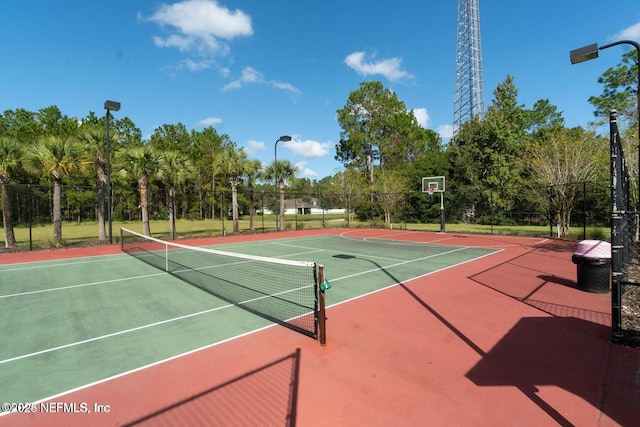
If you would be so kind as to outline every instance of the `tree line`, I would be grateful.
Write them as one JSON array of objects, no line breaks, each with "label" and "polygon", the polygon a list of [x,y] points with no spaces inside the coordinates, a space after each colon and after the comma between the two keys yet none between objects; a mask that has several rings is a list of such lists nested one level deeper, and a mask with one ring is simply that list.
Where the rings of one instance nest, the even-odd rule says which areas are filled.
[{"label": "tree line", "polygon": [[[596,130],[604,124],[610,109],[618,109],[624,121],[623,144],[630,176],[632,204],[637,205],[638,183],[638,109],[636,100],[638,64],[637,52],[633,50],[622,55],[622,62],[604,73],[598,80],[604,86],[603,95],[588,98],[595,108],[595,120],[586,126],[567,127],[561,111],[547,99],[539,99],[530,109],[518,102],[518,92],[514,77],[509,75],[493,90],[493,100],[485,113],[463,124],[448,144],[444,144],[437,134],[419,127],[414,116],[392,90],[386,88],[379,82],[364,82],[350,94],[345,106],[337,115],[342,130],[336,150],[336,158],[370,195],[368,203],[373,206],[375,202],[389,225],[393,210],[406,190],[410,190],[409,205],[422,206],[424,197],[420,192],[420,177],[445,175],[447,182],[447,215],[456,221],[484,222],[488,219],[477,213],[498,212],[530,212],[551,211],[562,235],[568,235],[571,215],[579,194],[588,182],[598,191],[588,200],[591,208],[607,206],[609,194],[609,143],[607,135],[599,134]],[[435,205],[431,211],[413,212],[413,219],[429,220],[423,215],[434,215]],[[367,202],[360,202],[361,211],[368,211]]]},{"label": "tree line", "polygon": [[[283,225],[285,191],[318,198],[323,206],[346,208],[348,222],[354,214],[362,219],[381,218],[388,227],[403,205],[403,214],[408,222],[432,222],[440,206],[424,208],[427,197],[421,193],[421,177],[445,175],[447,182],[446,203],[449,220],[481,223],[488,219],[479,212],[534,212],[548,209],[549,199],[562,234],[567,234],[580,183],[600,182],[602,191],[589,203],[606,206],[608,194],[608,137],[595,132],[610,108],[616,108],[624,119],[624,143],[630,172],[638,173],[637,113],[633,75],[637,75],[638,59],[634,52],[623,54],[621,63],[603,74],[599,81],[605,87],[602,95],[588,98],[595,108],[595,121],[587,127],[567,127],[560,111],[546,99],[539,99],[530,109],[519,103],[515,79],[510,75],[493,90],[493,99],[485,114],[464,124],[446,145],[436,132],[420,127],[414,115],[392,90],[377,81],[364,82],[349,94],[345,106],[336,112],[341,130],[334,157],[344,166],[342,170],[318,181],[295,177],[296,169],[288,160],[266,165],[253,159],[226,134],[219,134],[214,127],[189,131],[182,123],[161,125],[147,140],[129,117],[110,121],[111,172],[114,219],[141,218],[145,234],[151,234],[149,221],[155,210],[165,212],[175,236],[175,217],[199,219],[214,218],[227,214],[224,194],[231,194],[230,212],[235,233],[239,231],[238,218],[247,213],[253,230],[257,193],[266,194],[268,206],[279,213]],[[15,247],[11,202],[7,188],[12,184],[44,184],[53,186],[51,220],[54,226],[53,246],[62,245],[61,195],[64,186],[77,185],[92,188],[98,239],[105,242],[105,201],[107,197],[106,119],[91,112],[82,119],[66,116],[54,105],[35,112],[23,109],[7,110],[0,115],[0,176],[5,247]],[[633,176],[631,194],[637,194],[637,176]],[[279,177],[277,189],[272,183]]]},{"label": "tree line", "polygon": [[[223,206],[216,199],[223,189],[233,193],[233,206],[234,232],[238,231],[238,216],[237,189],[241,182],[249,188],[251,221],[255,212],[252,196],[253,185],[260,179],[270,181],[275,179],[276,165],[262,165],[260,161],[248,159],[246,152],[225,134],[220,134],[212,127],[188,131],[183,124],[165,124],[155,130],[148,140],[143,140],[141,132],[128,117],[110,122],[109,143],[112,158],[111,167],[112,195],[114,202],[114,218],[120,219],[127,218],[126,210],[138,209],[145,234],[150,235],[149,194],[151,190],[164,201],[164,207],[168,212],[171,231],[175,235],[175,216],[193,215],[194,205],[198,212],[194,215],[200,219],[217,217],[216,209]],[[104,242],[107,238],[105,227],[107,187],[106,128],[106,117],[98,117],[93,113],[80,120],[62,114],[56,106],[50,106],[35,112],[22,109],[5,111],[0,117],[0,182],[2,186],[2,205],[5,246],[10,248],[16,245],[13,227],[12,209],[8,189],[11,184],[21,183],[53,185],[52,201],[53,245],[58,248],[62,243],[62,223],[61,194],[64,186],[87,186],[95,189],[95,210],[98,226],[98,239]],[[282,196],[285,183],[295,177],[295,169],[289,161],[278,161],[277,170]],[[131,192],[127,190],[136,187],[137,200],[130,200]]]}]

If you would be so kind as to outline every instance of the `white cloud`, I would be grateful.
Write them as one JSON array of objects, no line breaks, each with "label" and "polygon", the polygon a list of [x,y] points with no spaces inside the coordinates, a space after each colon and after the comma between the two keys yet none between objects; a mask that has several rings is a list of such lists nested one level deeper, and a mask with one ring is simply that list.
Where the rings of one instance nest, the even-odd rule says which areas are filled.
[{"label": "white cloud", "polygon": [[298,97],[301,93],[301,91],[290,83],[279,82],[277,81],[272,81],[271,83],[274,88],[282,90],[286,92],[288,92],[294,97]]},{"label": "white cloud", "polygon": [[171,35],[170,37],[164,38],[156,36],[153,37],[154,43],[157,47],[173,47],[177,48],[182,52],[186,51],[190,49],[194,42],[193,38],[176,35]]},{"label": "white cloud", "polygon": [[183,68],[185,68],[193,72],[200,71],[204,69],[210,68],[212,63],[208,60],[195,61],[190,59],[186,59],[182,61]]},{"label": "white cloud", "polygon": [[287,92],[295,98],[300,95],[301,91],[290,83],[276,81],[272,80],[268,81],[263,74],[251,67],[247,66],[242,70],[241,77],[229,83],[223,87],[223,91],[237,90],[248,84],[264,84],[268,83],[275,88]]},{"label": "white cloud", "polygon": [[349,54],[344,61],[346,65],[353,69],[358,73],[364,76],[371,75],[382,75],[392,82],[411,79],[414,77],[407,72],[401,69],[401,64],[402,60],[399,57],[374,61],[376,55],[372,55],[372,60],[367,62],[365,52],[360,51]]},{"label": "white cloud", "polygon": [[206,118],[197,122],[198,125],[209,126],[217,124],[222,123],[222,119],[215,117],[208,117],[210,118]]},{"label": "white cloud", "polygon": [[297,169],[299,175],[306,177],[313,178],[319,176],[319,173],[307,167],[307,162],[303,161],[304,162],[299,162],[295,164],[295,168]]},{"label": "white cloud", "polygon": [[415,116],[418,123],[422,128],[427,129],[429,124],[429,116],[428,112],[426,108],[418,108],[412,110],[414,115]]},{"label": "white cloud", "polygon": [[230,75],[230,71],[229,68],[225,67],[223,67],[218,70],[218,71],[221,77],[226,78]]},{"label": "white cloud", "polygon": [[161,28],[166,29],[172,33],[165,37],[157,36],[153,38],[157,47],[174,47],[182,51],[196,51],[202,54],[228,54],[228,46],[219,39],[230,40],[237,37],[253,35],[251,18],[242,11],[237,9],[232,11],[225,7],[221,6],[214,0],[185,0],[171,5],[163,4],[154,14],[147,18],[141,18],[158,24]]},{"label": "white cloud", "polygon": [[442,125],[438,127],[438,134],[444,139],[448,139],[452,137],[453,135],[453,126],[451,125]]},{"label": "white cloud", "polygon": [[626,28],[615,35],[612,39],[616,41],[621,40],[631,40],[635,41],[640,42],[640,22],[632,25]]},{"label": "white cloud", "polygon": [[250,155],[255,153],[259,151],[262,151],[266,149],[265,143],[260,141],[250,140],[246,143],[245,149],[246,153]]},{"label": "white cloud", "polygon": [[248,84],[260,84],[265,82],[264,75],[251,67],[245,67],[242,71],[240,79],[235,80],[228,84],[224,86],[223,91],[233,90],[240,89],[243,85]]},{"label": "white cloud", "polygon": [[245,67],[242,72],[242,76],[241,79],[243,82],[252,83],[263,83],[265,79],[264,78],[263,74],[250,67]]},{"label": "white cloud", "polygon": [[296,155],[306,158],[317,158],[325,156],[329,153],[329,150],[334,147],[334,143],[330,141],[324,142],[319,142],[311,140],[300,141],[292,139],[291,141],[285,141],[284,144],[286,148]]}]

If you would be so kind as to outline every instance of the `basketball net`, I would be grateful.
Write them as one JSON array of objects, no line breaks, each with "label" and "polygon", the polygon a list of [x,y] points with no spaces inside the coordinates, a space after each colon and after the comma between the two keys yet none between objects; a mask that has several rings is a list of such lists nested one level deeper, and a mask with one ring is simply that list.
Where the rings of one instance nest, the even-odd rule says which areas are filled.
[{"label": "basketball net", "polygon": [[430,196],[430,197],[434,195],[435,189],[436,188],[428,188],[427,191],[428,196]]}]

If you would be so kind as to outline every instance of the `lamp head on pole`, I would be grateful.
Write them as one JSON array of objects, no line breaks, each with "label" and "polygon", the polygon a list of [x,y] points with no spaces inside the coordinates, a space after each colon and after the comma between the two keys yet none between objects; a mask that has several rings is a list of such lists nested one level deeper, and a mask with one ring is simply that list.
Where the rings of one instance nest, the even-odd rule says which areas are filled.
[{"label": "lamp head on pole", "polygon": [[292,140],[292,137],[287,135],[284,135],[279,138],[279,141],[287,142]]},{"label": "lamp head on pole", "polygon": [[106,109],[108,111],[119,111],[121,106],[120,102],[113,101],[107,100],[104,104],[104,109]]},{"label": "lamp head on pole", "polygon": [[574,64],[586,61],[597,58],[599,49],[597,43],[596,44],[592,44],[581,48],[570,51],[570,59],[572,64]]}]

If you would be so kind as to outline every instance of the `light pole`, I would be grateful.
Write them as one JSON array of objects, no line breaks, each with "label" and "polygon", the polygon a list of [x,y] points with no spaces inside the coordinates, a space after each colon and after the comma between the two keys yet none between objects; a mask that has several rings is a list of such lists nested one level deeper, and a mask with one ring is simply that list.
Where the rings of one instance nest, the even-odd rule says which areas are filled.
[{"label": "light pole", "polygon": [[[638,59],[640,62],[640,44],[637,42],[629,40],[621,40],[600,47],[596,44],[592,44],[581,48],[570,51],[570,59],[572,64],[574,64],[590,60],[598,57],[599,50],[603,50],[615,46],[622,44],[627,44],[632,45],[636,50],[638,55]],[[640,66],[638,66],[638,71],[637,82],[638,86],[637,91],[637,103],[636,105],[638,117],[638,152],[639,156],[638,173],[639,192],[640,190]]]},{"label": "light pole", "polygon": [[110,139],[109,138],[109,127],[110,111],[119,111],[121,104],[118,102],[107,100],[104,104],[104,108],[106,111],[106,158],[107,178],[108,220],[109,243],[113,245],[112,228],[112,206],[111,183]]},{"label": "light pole", "polygon": [[[622,307],[621,294],[621,281],[623,273],[624,256],[624,238],[618,231],[623,217],[616,202],[614,184],[623,177],[619,175],[621,171],[619,165],[615,165],[620,159],[615,160],[617,149],[614,142],[616,138],[617,128],[616,111],[612,110],[609,115],[610,129],[611,175],[611,241],[612,245],[611,256],[611,310],[612,314],[611,331],[611,338],[613,342],[619,342],[623,336],[621,325],[621,311]],[[599,47],[596,43],[569,52],[572,65],[573,64],[597,58],[599,50],[622,44],[634,45],[640,61],[640,44],[634,41],[622,40]],[[640,204],[640,66],[638,67],[637,88],[638,141],[639,165],[638,163],[639,202]],[[623,208],[629,209],[628,205]]]},{"label": "light pole", "polygon": [[274,164],[275,186],[276,218],[276,233],[278,230],[278,213],[279,215],[278,208],[278,176],[277,153],[277,145],[279,141],[287,142],[292,140],[291,136],[283,135],[275,142],[274,151]]}]

